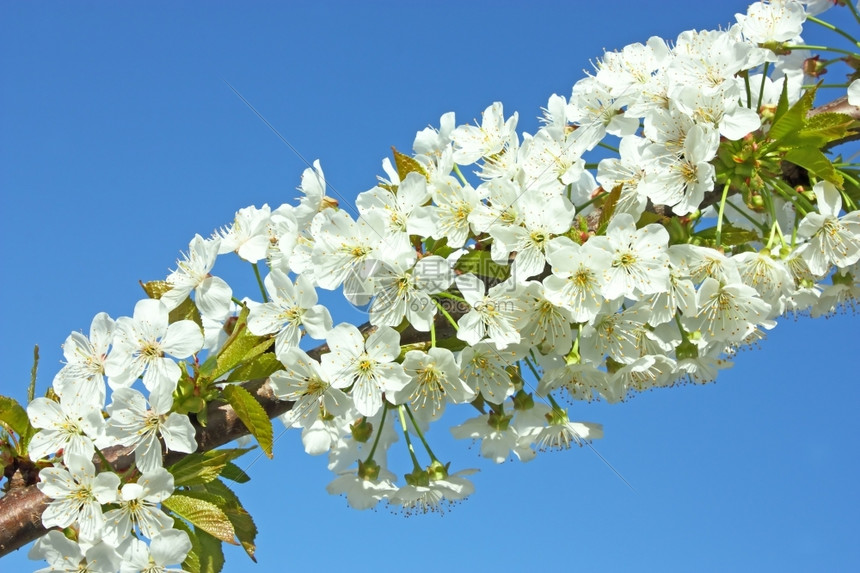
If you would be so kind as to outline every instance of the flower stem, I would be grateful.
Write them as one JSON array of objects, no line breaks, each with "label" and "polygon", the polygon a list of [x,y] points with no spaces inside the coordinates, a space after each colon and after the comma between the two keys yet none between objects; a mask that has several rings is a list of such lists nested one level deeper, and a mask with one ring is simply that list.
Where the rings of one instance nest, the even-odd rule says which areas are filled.
[{"label": "flower stem", "polygon": [[599,141],[597,145],[604,148],[619,154],[619,149],[606,143],[602,141]]},{"label": "flower stem", "polygon": [[826,51],[839,53],[854,57],[854,53],[850,51],[842,49],[825,46],[799,44],[801,45],[786,45],[785,48],[791,50],[801,50],[799,49],[807,50]]},{"label": "flower stem", "polygon": [[453,165],[453,169],[455,173],[461,181],[462,185],[466,186],[470,186],[468,182],[461,171],[459,167],[460,166],[455,163]]},{"label": "flower stem", "polygon": [[438,462],[438,459],[433,452],[425,438],[416,421],[407,403],[401,406],[404,408],[412,423],[415,431],[422,443],[425,449],[430,457],[432,462]]},{"label": "flower stem", "polygon": [[436,305],[438,309],[446,318],[452,326],[456,332],[459,329],[458,325],[447,311],[437,300],[433,299],[433,300]]},{"label": "flower stem", "polygon": [[721,244],[721,239],[722,227],[724,216],[725,205],[727,201],[728,193],[730,187],[730,183],[728,180],[724,186],[719,207],[717,223],[715,235],[715,243],[718,248]]},{"label": "flower stem", "polygon": [[115,470],[104,454],[101,449],[96,447],[95,450],[98,456],[101,460],[103,464],[103,470],[110,471],[116,473]]},{"label": "flower stem", "polygon": [[763,66],[762,77],[761,83],[759,91],[757,104],[759,109],[763,104],[763,97],[765,88],[766,80],[770,62],[765,62]]},{"label": "flower stem", "polygon": [[364,463],[367,463],[372,460],[373,460],[375,452],[379,443],[382,432],[386,418],[388,409],[387,406],[383,405],[383,410],[376,436],[374,442],[370,451]]},{"label": "flower stem", "polygon": [[259,287],[261,291],[263,302],[265,303],[269,302],[269,301],[265,287],[259,271],[258,265],[255,261],[252,265],[257,282]]},{"label": "flower stem", "polygon": [[[860,42],[855,38],[843,30],[830,23],[813,16],[807,16],[807,20],[820,25],[844,37],[860,48]],[[851,9],[855,16],[855,19],[858,15],[855,6],[851,5]]]},{"label": "flower stem", "polygon": [[404,436],[413,464],[413,469],[420,472],[422,469],[415,454],[413,445],[412,444],[406,424],[403,405],[398,406],[398,411],[402,429]]}]

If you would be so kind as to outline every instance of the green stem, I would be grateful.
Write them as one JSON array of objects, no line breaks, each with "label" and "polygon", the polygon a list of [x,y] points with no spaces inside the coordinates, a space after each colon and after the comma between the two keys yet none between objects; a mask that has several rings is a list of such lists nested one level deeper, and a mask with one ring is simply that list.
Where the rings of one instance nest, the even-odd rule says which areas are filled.
[{"label": "green stem", "polygon": [[[860,47],[860,42],[851,35],[830,23],[813,16],[807,16],[807,20],[813,22],[822,26],[844,37],[859,47]],[[851,8],[854,13],[855,17],[857,17],[856,7],[851,3]]]},{"label": "green stem", "polygon": [[749,78],[749,74],[747,71],[744,75],[744,79],[745,89],[747,101],[747,107],[750,108],[752,107],[752,102],[751,87]]},{"label": "green stem", "polygon": [[725,205],[727,201],[728,193],[730,187],[730,183],[728,180],[724,186],[722,194],[718,213],[718,217],[715,236],[715,242],[718,248],[721,244],[722,225],[724,216]]},{"label": "green stem", "polygon": [[232,302],[241,307],[243,303],[239,299],[234,296],[232,296],[231,299]]},{"label": "green stem", "polygon": [[619,154],[619,149],[606,143],[602,141],[599,141],[597,145],[604,148]]},{"label": "green stem", "polygon": [[425,438],[410,409],[407,403],[403,405],[403,406],[413,425],[413,427],[421,442],[430,457],[432,462],[437,462],[439,461],[433,452]]},{"label": "green stem", "polygon": [[554,411],[561,412],[565,411],[564,410],[556,401],[551,394],[552,393],[547,393],[547,397]]},{"label": "green stem", "polygon": [[769,70],[769,62],[765,62],[763,66],[762,77],[757,103],[760,109],[763,104],[763,96],[765,88],[767,74]]},{"label": "green stem", "polygon": [[742,209],[733,203],[727,203],[728,206],[733,208],[735,211],[744,217],[754,225],[761,231],[764,236],[768,231],[768,227],[755,219]]},{"label": "green stem", "polygon": [[468,182],[462,173],[458,165],[455,163],[453,166],[453,170],[460,180],[463,186],[469,186]]},{"label": "green stem", "polygon": [[579,205],[574,206],[575,213],[579,213],[583,209],[584,209],[596,201],[598,198],[603,196],[602,192],[601,194],[597,195],[593,197],[587,201]]},{"label": "green stem", "polygon": [[[529,369],[532,373],[536,381],[540,381],[541,377],[536,368],[532,363],[532,359],[531,361],[527,356],[524,361]],[[530,349],[531,358],[534,359],[534,355],[532,350]]]},{"label": "green stem", "polygon": [[785,45],[784,48],[791,50],[797,50],[801,49],[806,50],[827,51],[831,52],[840,53],[853,57],[854,53],[850,51],[842,49],[825,46],[809,45],[802,44],[800,45]]},{"label": "green stem", "polygon": [[261,291],[262,297],[264,303],[270,302],[269,301],[265,287],[259,271],[258,265],[255,261],[252,265],[257,282],[259,287]]},{"label": "green stem", "polygon": [[441,296],[439,297],[447,298],[461,302],[466,302],[465,299],[459,296],[449,292],[445,291],[440,291],[442,292],[436,293],[436,296]]},{"label": "green stem", "polygon": [[842,83],[840,84],[807,84],[801,85],[802,89],[823,88],[836,88],[843,89],[848,87],[849,83]]},{"label": "green stem", "polygon": [[778,179],[774,178],[769,180],[775,191],[786,200],[792,203],[795,208],[800,213],[801,218],[810,212],[815,211],[815,209],[807,199],[790,187],[784,182]]},{"label": "green stem", "polygon": [[106,457],[103,452],[99,448],[95,448],[96,453],[101,460],[104,465],[103,470],[110,471],[116,473],[116,471]]},{"label": "green stem", "polygon": [[383,412],[380,420],[379,425],[375,439],[370,452],[364,462],[367,463],[373,460],[375,452],[379,443],[382,432],[386,418],[388,409],[387,406],[383,405]]},{"label": "green stem", "polygon": [[431,320],[430,323],[431,346],[431,348],[435,348],[436,346],[435,320]]},{"label": "green stem", "polygon": [[847,4],[850,10],[854,16],[856,21],[860,24],[860,14],[857,9],[856,5],[852,2],[848,1]]},{"label": "green stem", "polygon": [[456,331],[458,330],[458,324],[445,309],[437,300],[433,299],[433,300],[436,305],[438,309],[445,317]]},{"label": "green stem", "polygon": [[413,469],[417,471],[422,471],[422,468],[419,463],[412,444],[406,424],[405,417],[403,413],[404,408],[401,404],[398,408],[398,411],[402,429],[404,436],[413,464]]},{"label": "green stem", "polygon": [[675,317],[674,317],[680,333],[682,337],[682,341],[689,344],[689,338],[688,334],[682,324],[680,318],[680,314],[675,314]]}]

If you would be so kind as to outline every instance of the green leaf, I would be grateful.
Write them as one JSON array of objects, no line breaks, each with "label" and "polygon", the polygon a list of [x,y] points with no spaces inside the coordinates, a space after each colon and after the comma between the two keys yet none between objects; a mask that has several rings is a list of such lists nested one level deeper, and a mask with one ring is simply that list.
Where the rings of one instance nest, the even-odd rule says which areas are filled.
[{"label": "green leaf", "polygon": [[172,289],[172,286],[166,280],[158,280],[156,281],[150,281],[146,283],[139,281],[139,283],[149,298],[160,299],[164,293]]},{"label": "green leaf", "polygon": [[852,126],[855,122],[853,118],[847,114],[837,113],[821,113],[808,118],[806,124],[801,133],[805,135],[818,135],[825,144],[841,139],[847,136],[851,130]]},{"label": "green leaf", "polygon": [[454,352],[461,350],[467,347],[468,345],[466,342],[454,337],[451,338],[441,339],[437,339],[437,347],[444,348],[450,350]]},{"label": "green leaf", "polygon": [[234,369],[227,377],[227,382],[238,382],[266,378],[275,372],[284,369],[284,365],[279,361],[275,354],[269,353],[263,353],[252,360],[241,365]]},{"label": "green leaf", "polygon": [[817,88],[813,88],[806,90],[799,100],[781,115],[779,119],[775,120],[767,136],[774,142],[777,147],[781,147],[781,139],[791,136],[801,130],[805,125],[808,112],[812,108]]},{"label": "green leaf", "polygon": [[616,206],[621,194],[622,184],[614,187],[602,203],[597,233],[599,235],[605,234],[606,229],[614,213]]},{"label": "green leaf", "polygon": [[505,280],[509,275],[510,271],[510,267],[506,265],[501,265],[493,261],[489,251],[481,250],[473,250],[460,257],[455,265],[455,269],[464,273],[473,273],[479,276],[501,280]]},{"label": "green leaf", "polygon": [[250,476],[243,470],[231,462],[228,462],[225,466],[221,473],[221,477],[239,483],[245,483],[250,480]]},{"label": "green leaf", "polygon": [[[735,246],[756,241],[760,241],[761,239],[756,231],[736,227],[724,221],[721,232],[721,243],[725,246]],[[716,227],[710,227],[697,232],[694,236],[711,241],[715,240],[716,232]]]},{"label": "green leaf", "polygon": [[[188,297],[169,313],[169,323],[174,323],[183,320],[191,320],[198,324],[202,329],[202,319],[198,309],[192,299]],[[139,283],[149,298],[160,299],[164,294],[173,288],[171,284],[164,280],[144,282]]]},{"label": "green leaf", "polygon": [[426,171],[422,165],[412,157],[398,152],[392,145],[392,150],[395,160],[395,164],[400,180],[404,180],[409,173],[415,172],[419,173],[429,181],[429,177]]},{"label": "green leaf", "polygon": [[788,93],[787,78],[783,82],[783,86],[774,117],[774,123],[780,119],[789,109]]},{"label": "green leaf", "polygon": [[173,323],[182,320],[191,320],[197,324],[202,328],[202,318],[198,309],[190,297],[188,297],[174,309],[169,312],[169,323]]},{"label": "green leaf", "polygon": [[425,239],[425,248],[427,252],[446,258],[455,250],[447,245],[447,237],[443,237],[437,240],[431,238]]},{"label": "green leaf", "polygon": [[791,149],[785,152],[784,160],[804,168],[815,176],[828,181],[841,188],[843,181],[842,177],[834,168],[831,162],[820,150],[812,148],[804,147],[805,148]]},{"label": "green leaf", "polygon": [[273,431],[271,421],[263,408],[250,392],[238,385],[226,385],[222,390],[225,398],[233,408],[239,418],[257,440],[266,456],[272,459],[273,437]]},{"label": "green leaf", "polygon": [[32,402],[35,397],[35,392],[36,386],[38,365],[40,356],[39,355],[39,346],[35,344],[34,349],[34,361],[33,366],[31,370],[31,377],[30,384],[28,388],[28,402]]},{"label": "green leaf", "polygon": [[659,214],[648,211],[642,212],[642,214],[636,224],[637,229],[640,229],[649,224],[662,224],[666,221],[667,217]]},{"label": "green leaf", "polygon": [[255,555],[255,540],[258,530],[251,516],[244,508],[235,493],[231,490],[220,480],[214,480],[204,486],[207,492],[218,496],[226,500],[222,508],[233,526],[236,536],[250,558],[256,562]]},{"label": "green leaf", "polygon": [[190,454],[166,469],[174,476],[175,487],[204,484],[216,479],[230,462],[254,448],[236,448],[232,449],[211,450],[206,452]]},{"label": "green leaf", "polygon": [[209,376],[214,380],[241,364],[252,360],[267,350],[274,343],[274,338],[257,336],[252,334],[247,327],[248,308],[244,306],[235,325],[233,331],[216,357],[216,366]]},{"label": "green leaf", "polygon": [[229,519],[215,502],[204,499],[196,492],[183,491],[182,493],[175,493],[161,503],[162,505],[184,520],[205,531],[220,540],[235,545],[235,532]]},{"label": "green leaf", "polygon": [[195,527],[194,530],[197,537],[200,550],[198,557],[198,562],[200,569],[200,573],[221,573],[225,560],[223,552],[222,542],[201,528]]},{"label": "green leaf", "polygon": [[0,396],[0,422],[6,427],[10,429],[23,438],[35,433],[35,429],[31,425],[26,411],[17,401],[10,397]]}]

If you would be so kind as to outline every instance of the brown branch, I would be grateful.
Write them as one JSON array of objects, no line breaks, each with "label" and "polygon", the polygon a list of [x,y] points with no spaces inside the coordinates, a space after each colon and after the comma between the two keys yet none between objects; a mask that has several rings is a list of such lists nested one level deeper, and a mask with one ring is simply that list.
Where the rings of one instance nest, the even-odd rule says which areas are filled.
[{"label": "brown branch", "polygon": [[[18,485],[13,479],[11,489],[0,501],[0,557],[20,548],[48,532],[41,524],[41,515],[50,500],[38,490],[37,485]],[[214,402],[209,404],[207,412],[208,420],[205,429],[194,421],[198,452],[209,451],[250,433],[229,404]],[[241,384],[254,394],[271,419],[291,410],[292,402],[282,401],[275,397],[267,380],[256,380]],[[849,105],[845,96],[811,110],[810,115],[828,112],[845,113],[860,122],[860,107]],[[116,446],[104,452],[114,469],[121,472],[128,469],[135,463],[128,448]],[[410,325],[401,334],[401,344],[407,344],[429,341],[429,333],[416,331]],[[437,315],[435,325],[437,337],[442,339],[451,337],[455,334],[453,328],[444,318]],[[165,458],[165,465],[170,465],[183,458],[186,454],[171,451]],[[325,344],[307,352],[316,359],[329,350]],[[860,132],[854,132],[834,145],[860,139]],[[459,318],[463,311],[449,305],[449,310],[454,318]],[[599,212],[589,214],[589,227],[599,219]],[[366,335],[373,328],[368,322],[358,328]],[[653,212],[660,212],[661,206],[655,206]],[[441,304],[447,304],[449,300],[443,299]]]}]

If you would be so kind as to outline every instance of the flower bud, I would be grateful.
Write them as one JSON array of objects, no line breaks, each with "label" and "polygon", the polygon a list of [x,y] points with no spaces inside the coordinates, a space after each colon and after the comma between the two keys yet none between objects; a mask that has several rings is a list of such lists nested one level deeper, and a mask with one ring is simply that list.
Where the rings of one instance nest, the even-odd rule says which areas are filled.
[{"label": "flower bud", "polygon": [[351,425],[350,429],[354,440],[363,443],[367,442],[373,434],[373,428],[372,424],[368,422],[366,418],[362,417]]}]

